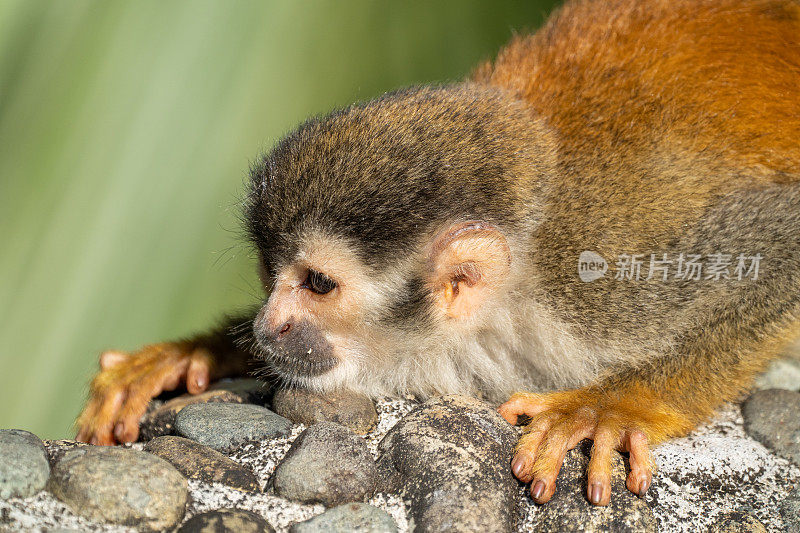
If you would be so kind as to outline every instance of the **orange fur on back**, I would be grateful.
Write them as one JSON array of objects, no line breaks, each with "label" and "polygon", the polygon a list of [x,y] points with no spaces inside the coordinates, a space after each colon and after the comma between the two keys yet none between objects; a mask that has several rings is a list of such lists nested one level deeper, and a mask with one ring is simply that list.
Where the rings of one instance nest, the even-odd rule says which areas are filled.
[{"label": "orange fur on back", "polygon": [[493,66],[483,65],[475,74],[476,80],[511,89],[530,103],[558,131],[564,144],[574,148],[592,142],[598,150],[612,150],[631,142],[645,148],[650,137],[652,141],[722,154],[737,168],[749,167],[770,180],[799,180],[800,157],[800,3],[783,0],[661,0],[642,2],[637,0],[583,1],[568,3],[538,33],[517,38],[501,52]]}]

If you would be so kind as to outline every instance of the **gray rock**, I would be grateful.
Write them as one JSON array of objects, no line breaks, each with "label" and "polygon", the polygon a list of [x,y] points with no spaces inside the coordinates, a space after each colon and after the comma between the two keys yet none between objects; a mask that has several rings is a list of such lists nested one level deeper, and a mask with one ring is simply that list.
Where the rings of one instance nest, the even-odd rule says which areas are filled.
[{"label": "gray rock", "polygon": [[800,389],[800,361],[793,358],[784,358],[772,362],[765,372],[756,378],[755,383],[755,388],[761,390],[774,388],[792,390],[796,391]]},{"label": "gray rock", "polygon": [[432,399],[415,409],[394,426],[379,444],[380,457],[378,465],[384,479],[382,490],[400,489],[411,502],[410,512],[419,531],[434,532],[515,531],[518,517],[518,484],[511,474],[510,461],[519,434],[490,405],[472,398],[452,395]]},{"label": "gray rock", "polygon": [[797,485],[781,503],[780,509],[781,517],[784,523],[784,530],[787,532],[800,531],[800,485]]},{"label": "gray rock", "polygon": [[742,405],[742,411],[745,429],[750,436],[757,440],[776,453],[800,465],[800,393],[781,389],[769,389],[753,393]]},{"label": "gray rock", "polygon": [[190,479],[195,479],[209,483],[220,483],[239,490],[250,492],[260,491],[260,486],[253,472],[219,452],[189,439],[172,436],[161,436],[145,444],[144,450],[164,459],[174,466],[181,474]]},{"label": "gray rock", "polygon": [[178,533],[217,533],[224,532],[247,533],[272,533],[276,530],[259,515],[251,511],[236,509],[220,509],[199,514],[188,520],[178,529]]},{"label": "gray rock", "polygon": [[586,498],[586,469],[588,465],[590,444],[585,444],[568,452],[558,477],[556,491],[550,501],[539,508],[537,514],[537,531],[557,531],[567,533],[575,532],[598,533],[610,531],[618,533],[654,532],[658,529],[653,513],[644,500],[633,495],[626,487],[626,470],[620,454],[614,454],[612,461],[612,495],[609,505],[601,507],[591,505]]},{"label": "gray rock", "polygon": [[208,403],[245,403],[244,399],[238,394],[225,390],[210,390],[197,395],[185,394],[162,403],[155,400],[151,403],[152,408],[143,416],[140,422],[140,441],[148,441],[160,436],[173,434],[176,416],[182,409],[189,405]]},{"label": "gray rock", "polygon": [[767,533],[766,527],[751,513],[744,511],[733,511],[717,518],[714,523],[709,529],[708,533]]},{"label": "gray rock", "polygon": [[45,487],[50,473],[50,468],[45,448],[41,440],[35,435],[27,431],[10,429],[12,430],[0,430],[0,500],[6,500],[13,497],[26,497],[34,495]]},{"label": "gray rock", "polygon": [[218,450],[229,450],[246,442],[273,438],[287,435],[292,425],[289,420],[263,407],[247,404],[217,403],[205,403],[186,406],[178,414],[175,420],[175,429],[177,434]]},{"label": "gray rock", "polygon": [[112,447],[82,447],[70,451],[53,468],[48,488],[59,499],[68,505],[75,513],[90,519],[104,521],[146,529],[159,530],[173,527],[183,518],[189,494],[186,480],[174,467],[164,460],[146,452]]},{"label": "gray rock", "polygon": [[289,533],[396,533],[398,529],[392,517],[383,510],[364,503],[348,503],[328,510],[321,514],[316,516],[309,520],[292,525]]},{"label": "gray rock", "polygon": [[297,423],[301,423],[309,426],[319,422],[328,421],[338,423],[362,435],[370,431],[377,423],[378,415],[372,400],[365,396],[349,391],[336,391],[324,395],[302,389],[285,389],[277,391],[273,399],[273,409],[279,414]]},{"label": "gray rock", "polygon": [[307,503],[318,502],[330,507],[348,502],[363,501],[374,493],[377,481],[377,472],[375,463],[365,441],[343,426],[330,422],[324,422],[311,426],[299,435],[276,470],[272,479],[272,483],[277,494],[288,499]]}]

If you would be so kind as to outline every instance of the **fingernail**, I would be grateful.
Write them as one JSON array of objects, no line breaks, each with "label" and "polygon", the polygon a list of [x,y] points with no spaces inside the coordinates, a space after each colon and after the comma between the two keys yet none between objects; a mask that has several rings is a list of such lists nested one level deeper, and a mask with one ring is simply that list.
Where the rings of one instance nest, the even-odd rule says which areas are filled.
[{"label": "fingernail", "polygon": [[538,499],[542,496],[545,490],[546,486],[544,481],[540,480],[537,480],[534,485],[531,492],[533,498]]},{"label": "fingernail", "polygon": [[197,378],[196,379],[196,384],[198,388],[201,388],[205,386],[206,385],[206,381],[204,377],[199,377]]},{"label": "fingernail", "polygon": [[123,439],[124,433],[124,424],[122,422],[115,424],[114,434],[117,439],[120,443]]},{"label": "fingernail", "polygon": [[638,494],[639,497],[642,498],[644,497],[649,487],[647,480],[642,480],[639,485]]},{"label": "fingernail", "polygon": [[600,503],[602,496],[603,488],[601,483],[595,482],[589,486],[588,494],[590,503],[594,504],[596,505]]},{"label": "fingernail", "polygon": [[518,455],[513,459],[512,464],[512,471],[515,477],[519,478],[525,470],[526,462],[525,457]]}]

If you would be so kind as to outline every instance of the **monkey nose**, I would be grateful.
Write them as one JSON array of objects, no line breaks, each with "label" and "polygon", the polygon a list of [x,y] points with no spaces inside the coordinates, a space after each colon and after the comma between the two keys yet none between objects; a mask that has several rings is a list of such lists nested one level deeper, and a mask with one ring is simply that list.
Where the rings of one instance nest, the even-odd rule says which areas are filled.
[{"label": "monkey nose", "polygon": [[276,340],[279,340],[288,334],[292,327],[291,321],[287,321],[281,326],[277,330],[275,337]]}]

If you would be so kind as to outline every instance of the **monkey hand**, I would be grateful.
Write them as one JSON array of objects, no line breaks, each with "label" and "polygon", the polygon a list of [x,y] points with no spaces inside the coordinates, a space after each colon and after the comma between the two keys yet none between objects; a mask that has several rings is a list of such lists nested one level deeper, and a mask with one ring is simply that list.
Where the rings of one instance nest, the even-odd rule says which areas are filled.
[{"label": "monkey hand", "polygon": [[642,497],[651,484],[654,466],[648,445],[660,440],[686,425],[684,417],[657,400],[647,401],[652,394],[641,395],[634,391],[617,393],[588,388],[547,394],[517,393],[497,410],[510,424],[516,424],[520,415],[526,415],[530,420],[519,442],[511,464],[514,475],[525,483],[531,482],[531,496],[538,503],[546,503],[553,495],[556,488],[555,482],[567,451],[573,448],[583,439],[594,440],[588,469],[587,498],[593,505],[608,505],[611,495],[611,455],[616,450],[630,453],[630,472],[626,481],[627,488]]},{"label": "monkey hand", "polygon": [[76,423],[78,431],[76,440],[104,446],[135,441],[139,433],[139,421],[151,399],[157,396],[163,391],[172,390],[184,383],[190,394],[199,394],[209,386],[213,358],[209,352],[188,341],[147,345],[137,352],[129,353],[108,350],[100,355],[100,371],[91,382],[88,402]]}]

